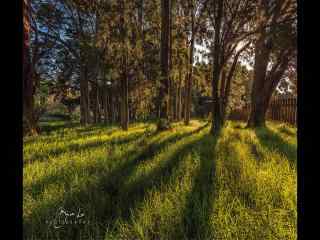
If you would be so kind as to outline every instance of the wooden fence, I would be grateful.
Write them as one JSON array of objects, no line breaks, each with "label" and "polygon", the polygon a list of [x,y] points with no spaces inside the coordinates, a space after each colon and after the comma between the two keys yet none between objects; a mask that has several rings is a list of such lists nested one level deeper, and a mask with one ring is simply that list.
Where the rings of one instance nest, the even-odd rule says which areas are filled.
[{"label": "wooden fence", "polygon": [[[269,105],[266,116],[266,119],[269,120],[284,122],[294,125],[296,125],[297,121],[297,99],[295,98],[287,98],[283,99],[279,98],[281,99],[274,99]],[[250,105],[247,105],[241,109],[235,110],[233,110],[230,114],[229,118],[232,120],[240,120],[247,121],[249,116],[250,110]]]}]

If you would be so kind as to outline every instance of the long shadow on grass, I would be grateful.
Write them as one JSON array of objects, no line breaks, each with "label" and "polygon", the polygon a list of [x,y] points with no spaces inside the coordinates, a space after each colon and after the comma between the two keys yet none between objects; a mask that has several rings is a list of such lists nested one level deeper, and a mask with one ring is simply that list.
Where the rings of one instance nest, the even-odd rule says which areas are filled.
[{"label": "long shadow on grass", "polygon": [[63,121],[58,122],[58,124],[54,125],[49,123],[55,123],[55,121],[42,121],[44,122],[39,122],[41,123],[40,127],[40,131],[43,133],[50,133],[54,131],[57,131],[63,129],[68,129],[73,128],[80,125],[79,123],[67,121],[61,122]]},{"label": "long shadow on grass", "polygon": [[[192,143],[185,146],[180,150],[175,153],[173,157],[147,175],[136,179],[133,184],[125,185],[126,180],[134,171],[138,165],[155,155],[168,145],[203,129],[205,125],[194,131],[176,135],[161,142],[159,146],[153,145],[153,147],[144,147],[137,155],[135,151],[130,151],[126,153],[129,159],[120,164],[120,166],[108,173],[102,173],[99,175],[98,182],[88,183],[85,188],[78,191],[71,196],[66,193],[66,198],[59,200],[63,202],[66,209],[73,208],[75,204],[75,200],[79,200],[85,204],[89,202],[95,217],[92,222],[99,222],[99,228],[92,228],[92,231],[96,232],[100,229],[103,234],[106,226],[105,224],[113,226],[118,218],[128,218],[131,209],[138,204],[137,203],[143,199],[148,189],[159,184],[161,176],[171,173],[172,168],[178,164],[182,152],[189,151]],[[48,209],[55,209],[59,203],[55,201],[48,201],[45,206],[33,212],[29,218],[29,220],[25,220],[24,225],[26,229],[30,229],[32,219],[45,219]],[[76,225],[75,227],[59,229],[58,235],[64,239],[75,239],[84,231],[89,231],[88,228],[86,230]],[[35,229],[33,233],[42,237],[50,231],[43,232],[45,226],[37,226],[37,232]],[[40,186],[46,184],[43,180],[37,185]],[[57,182],[60,176],[55,176]],[[97,172],[95,168],[93,172]],[[29,231],[26,235],[30,235]],[[48,234],[54,234],[52,232]]]},{"label": "long shadow on grass", "polygon": [[[96,134],[98,130],[101,130],[100,134],[101,133],[106,134],[110,134],[118,130],[119,129],[113,126],[99,125],[83,127],[79,128],[81,126],[77,123],[72,124],[74,125],[68,126],[67,127],[64,123],[61,127],[59,126],[56,130],[42,131],[40,136],[29,137],[26,139],[24,139],[24,144],[32,144],[35,142],[42,142],[46,144],[57,141],[57,138],[62,140],[64,141],[78,139],[84,136]],[[57,133],[53,136],[50,134],[53,132]],[[63,131],[58,131],[61,130],[67,130],[67,134]],[[54,128],[57,126],[52,126]],[[52,127],[50,126],[49,126],[50,129]],[[73,131],[68,131],[68,130],[72,130]],[[47,135],[43,134],[46,133]]]},{"label": "long shadow on grass", "polygon": [[290,137],[294,137],[296,134],[294,131],[285,125],[280,125],[282,126],[278,127],[278,131]]},{"label": "long shadow on grass", "polygon": [[[32,237],[37,237],[37,239],[47,239],[48,237],[60,239],[79,239],[78,235],[79,231],[77,229],[82,227],[76,226],[72,226],[66,229],[64,228],[57,230],[45,223],[48,219],[52,221],[58,208],[62,206],[66,209],[74,209],[74,204],[78,202],[79,200],[85,204],[92,202],[92,206],[95,209],[100,204],[94,205],[99,199],[104,197],[100,194],[106,182],[116,176],[115,171],[105,173],[105,169],[100,165],[90,165],[81,167],[73,170],[81,172],[84,171],[93,176],[100,172],[99,183],[89,183],[82,189],[76,193],[72,193],[66,192],[63,198],[47,200],[38,207],[34,209],[28,219],[23,219],[24,231],[24,236],[29,238]],[[63,170],[52,174],[48,174],[42,179],[24,187],[24,191],[29,191],[34,199],[37,199],[44,190],[44,187],[50,184],[55,184],[63,182],[67,187],[69,183],[65,179],[65,174]],[[139,142],[143,142],[145,137],[151,137],[157,134],[155,131],[147,134],[142,138],[141,138]],[[130,151],[125,154],[129,156],[134,156],[135,151]],[[127,164],[125,161],[123,168],[119,168],[116,170],[121,171]],[[112,159],[116,162],[120,159]],[[93,197],[95,201],[93,201],[89,198]],[[99,191],[99,195],[94,195]],[[93,149],[87,148],[88,151]],[[117,142],[119,147],[119,139]],[[121,157],[125,157],[122,154]],[[76,207],[81,207],[77,205]]]},{"label": "long shadow on grass", "polygon": [[[44,143],[49,143],[56,140],[55,137],[50,136],[54,132],[59,134],[64,140],[66,139],[70,139],[69,134],[64,135],[64,131],[60,131],[63,130],[70,130],[79,135],[72,134],[71,140],[73,138],[74,138],[82,136],[94,134],[97,130],[102,129],[107,129],[108,132],[112,132],[118,130],[117,126],[113,124],[112,125],[108,125],[101,123],[85,126],[85,127],[80,125],[80,123],[76,122],[47,121],[44,121],[40,122],[40,137],[42,137],[41,141],[46,142]],[[38,136],[33,136],[35,137],[28,137],[28,138],[24,140],[24,144],[31,144],[39,140]],[[129,129],[132,130],[132,128]],[[132,127],[135,128],[137,127]]]},{"label": "long shadow on grass", "polygon": [[213,239],[212,236],[210,218],[213,210],[214,198],[214,189],[213,182],[214,184],[215,162],[214,149],[215,149],[219,136],[214,136],[207,134],[203,139],[197,148],[197,152],[200,158],[200,168],[195,176],[192,188],[187,197],[187,202],[184,209],[184,214],[182,219],[185,233],[188,239]]},{"label": "long shadow on grass", "polygon": [[[36,161],[40,162],[49,160],[48,159],[48,155],[54,155],[56,158],[65,153],[76,152],[88,150],[93,148],[97,148],[105,144],[115,145],[116,144],[126,144],[130,142],[134,141],[141,137],[145,133],[143,132],[140,132],[133,134],[122,137],[116,138],[117,139],[112,138],[102,141],[98,139],[84,144],[73,143],[67,144],[62,147],[56,147],[51,149],[47,151],[37,153],[37,151],[31,158],[27,159],[24,159],[24,165],[31,164],[35,162]],[[111,130],[106,134],[112,134],[112,132],[116,130]]]},{"label": "long shadow on grass", "polygon": [[[40,137],[45,137],[53,132],[58,131],[62,129],[70,129],[75,127],[79,125],[80,124],[73,122],[69,122],[71,123],[66,122],[58,121],[60,122],[52,121],[43,121],[39,123],[40,127]],[[39,140],[39,136],[28,136],[28,137],[24,139],[24,144],[31,144]]]},{"label": "long shadow on grass", "polygon": [[[145,133],[140,133],[132,135],[128,135],[128,136],[122,138],[103,141],[102,142],[97,141],[82,145],[78,146],[79,145],[73,145],[66,150],[62,150],[64,151],[59,153],[61,154],[67,151],[69,152],[74,151],[76,152],[81,151],[91,151],[95,149],[108,142],[111,145],[116,145],[117,147],[136,141],[140,138],[140,142],[144,142],[142,141],[147,137],[151,137],[157,133],[153,132],[143,138],[141,138],[144,134]],[[63,173],[59,174],[48,174],[43,178],[39,181],[34,182],[26,188],[32,190],[33,194],[33,197],[35,197],[41,193],[43,189],[43,187],[48,185],[49,184],[53,184],[59,182]],[[82,169],[85,171],[90,171],[95,172],[96,168],[94,165],[91,170],[90,168]],[[112,146],[108,148],[110,149],[108,150],[112,150]]]},{"label": "long shadow on grass", "polygon": [[[149,172],[138,177],[131,182],[118,187],[122,190],[113,194],[111,207],[108,207],[102,216],[109,216],[104,225],[108,226],[108,231],[117,234],[119,225],[116,223],[131,223],[131,214],[137,209],[143,206],[143,203],[146,198],[148,193],[150,190],[157,191],[162,187],[167,185],[171,182],[176,182],[179,176],[172,173],[179,167],[181,161],[191,152],[194,147],[203,144],[203,136],[200,136],[178,147],[167,159],[163,159],[158,165]],[[149,232],[148,235],[150,239],[159,239],[158,233]]]},{"label": "long shadow on grass", "polygon": [[295,145],[289,143],[282,138],[280,134],[279,134],[267,127],[262,127],[264,128],[258,128],[254,129],[256,135],[263,147],[264,147],[271,151],[276,149],[281,153],[285,155],[291,163],[296,164],[297,158],[297,149]]},{"label": "long shadow on grass", "polygon": [[[139,196],[143,196],[146,191],[146,189],[159,183],[158,178],[163,175],[167,173],[170,175],[172,169],[178,162],[186,152],[189,152],[192,145],[195,141],[186,145],[182,148],[175,152],[173,156],[161,166],[159,166],[145,176],[138,179],[135,179],[134,183],[124,186],[127,178],[123,176],[129,177],[131,175],[138,165],[150,160],[172,144],[176,143],[181,140],[199,132],[206,128],[208,124],[206,124],[193,131],[181,134],[178,134],[163,141],[158,142],[154,142],[150,144],[143,148],[143,150],[130,161],[126,161],[128,162],[120,168],[116,170],[105,185],[104,190],[110,194],[114,196],[119,196],[115,198],[117,201],[123,200],[127,201],[129,198],[131,203],[135,202],[134,198]],[[128,217],[129,211],[129,203],[128,208],[122,208],[120,209],[122,213],[120,215],[123,217]]]}]

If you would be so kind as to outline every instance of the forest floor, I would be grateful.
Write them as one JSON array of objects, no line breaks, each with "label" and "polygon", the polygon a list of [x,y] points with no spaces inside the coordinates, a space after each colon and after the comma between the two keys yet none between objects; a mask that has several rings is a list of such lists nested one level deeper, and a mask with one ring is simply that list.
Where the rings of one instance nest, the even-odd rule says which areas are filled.
[{"label": "forest floor", "polygon": [[128,132],[121,131],[118,127],[95,126],[81,127],[77,124],[67,124],[59,121],[43,123],[41,136],[24,138],[23,199],[24,239],[78,239],[256,239],[297,239],[297,171],[296,167],[297,153],[296,128],[283,124],[269,122],[268,127],[254,130],[244,128],[245,123],[229,121],[219,137],[209,136],[209,125],[203,121],[193,120],[188,128],[181,123],[174,124],[173,129],[158,133],[154,123],[141,123],[131,124]]}]

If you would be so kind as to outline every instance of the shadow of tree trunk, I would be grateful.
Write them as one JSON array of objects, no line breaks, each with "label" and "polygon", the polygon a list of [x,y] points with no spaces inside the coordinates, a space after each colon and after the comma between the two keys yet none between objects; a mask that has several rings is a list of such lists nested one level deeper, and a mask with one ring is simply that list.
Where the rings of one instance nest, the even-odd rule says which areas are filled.
[{"label": "shadow of tree trunk", "polygon": [[276,150],[280,153],[284,154],[288,159],[289,161],[295,165],[297,164],[297,148],[295,145],[291,144],[282,138],[280,134],[274,131],[267,127],[262,127],[264,128],[255,128],[254,130],[257,137],[262,146],[266,148],[270,151],[272,151]]},{"label": "shadow of tree trunk", "polygon": [[215,165],[214,150],[216,146],[220,134],[212,138],[212,135],[208,135],[203,138],[199,143],[197,147],[197,153],[199,153],[200,161],[200,166],[196,176],[195,176],[192,188],[190,192],[187,197],[187,201],[186,205],[184,209],[183,225],[185,226],[185,232],[189,239],[214,239],[210,230],[211,228],[210,217],[213,211],[214,199],[214,189],[213,182],[214,184]]}]

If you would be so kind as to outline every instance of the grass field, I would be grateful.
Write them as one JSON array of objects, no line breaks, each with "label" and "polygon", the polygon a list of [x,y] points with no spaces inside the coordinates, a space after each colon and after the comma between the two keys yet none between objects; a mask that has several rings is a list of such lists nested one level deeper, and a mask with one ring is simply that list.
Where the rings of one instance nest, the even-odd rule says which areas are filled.
[{"label": "grass field", "polygon": [[[67,124],[58,121],[43,124],[43,134],[37,137],[24,139],[23,197],[24,239],[233,239],[297,239],[297,208],[296,129],[283,124],[268,123],[268,128],[252,130],[244,128],[246,124],[238,122],[229,122],[219,137],[213,138],[209,133],[209,126],[205,122],[193,120],[188,128],[180,123],[174,125],[173,129],[158,133],[153,123],[139,123],[131,125],[127,133],[116,127],[95,126],[81,127],[77,124]],[[65,225],[53,224],[54,220],[61,219],[61,207],[68,213],[83,214],[81,219],[86,222]],[[67,220],[74,220],[75,216],[70,215]]]}]

